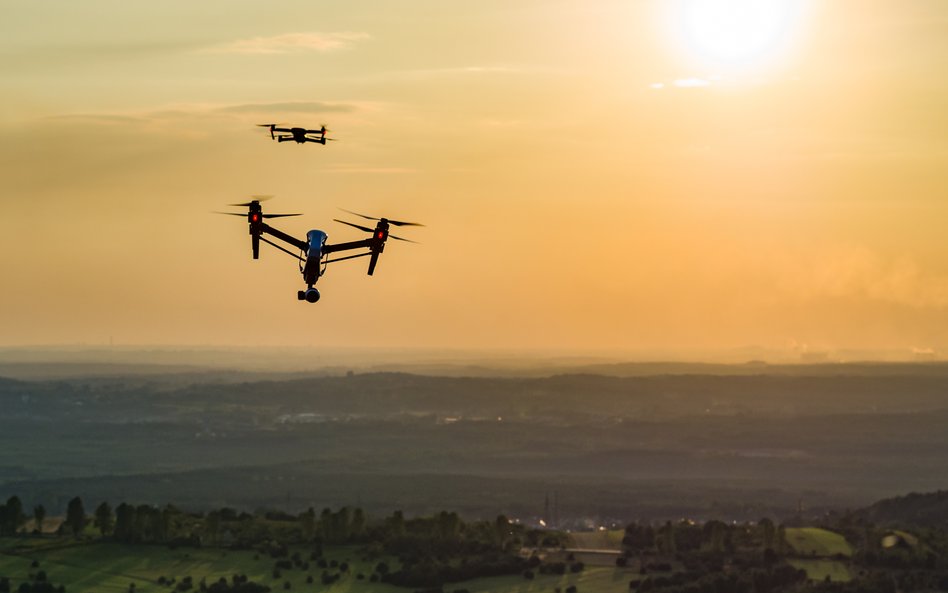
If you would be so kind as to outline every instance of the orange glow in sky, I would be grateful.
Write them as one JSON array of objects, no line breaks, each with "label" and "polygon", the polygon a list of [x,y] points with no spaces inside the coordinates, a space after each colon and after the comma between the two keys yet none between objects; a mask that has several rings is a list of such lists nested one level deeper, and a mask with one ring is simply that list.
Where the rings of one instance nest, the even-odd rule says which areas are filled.
[{"label": "orange glow in sky", "polygon": [[[0,251],[0,345],[85,343],[357,346],[669,351],[681,348],[948,349],[948,173],[948,82],[943,72],[948,50],[948,5],[943,0],[873,3],[859,1],[729,0],[403,2],[201,2],[121,3],[93,0],[81,3],[11,3],[0,23],[0,163],[4,209]],[[361,260],[332,265],[320,281],[321,301],[315,306],[295,300],[302,283],[294,260],[266,245],[253,262],[245,220],[211,214],[255,194],[275,194],[270,211],[306,214],[271,222],[296,236],[321,228],[333,243],[363,238],[358,230],[331,222],[345,209],[427,224],[397,233],[421,244],[390,241],[372,278]],[[273,142],[260,122],[330,128],[337,141],[326,146]]]}]

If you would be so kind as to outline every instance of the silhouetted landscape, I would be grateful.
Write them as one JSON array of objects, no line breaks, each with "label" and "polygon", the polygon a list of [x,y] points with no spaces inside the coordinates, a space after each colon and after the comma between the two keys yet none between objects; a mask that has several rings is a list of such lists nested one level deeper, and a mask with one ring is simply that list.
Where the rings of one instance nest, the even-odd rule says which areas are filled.
[{"label": "silhouetted landscape", "polygon": [[[674,518],[750,520],[765,516],[812,516],[864,506],[884,497],[940,489],[948,464],[948,396],[944,391],[948,364],[729,365],[574,365],[571,373],[544,376],[534,367],[521,376],[491,377],[430,376],[403,372],[297,372],[281,374],[176,367],[48,365],[43,369],[58,379],[0,379],[0,439],[0,496],[16,495],[38,501],[58,513],[73,494],[96,500],[160,503],[170,500],[190,508],[267,508],[293,512],[309,507],[357,505],[373,513],[428,513],[450,508],[469,518],[488,518],[502,512],[528,520],[542,515],[544,499],[555,494],[561,523],[577,525]],[[30,376],[37,368],[9,362],[1,367],[5,375]]]}]

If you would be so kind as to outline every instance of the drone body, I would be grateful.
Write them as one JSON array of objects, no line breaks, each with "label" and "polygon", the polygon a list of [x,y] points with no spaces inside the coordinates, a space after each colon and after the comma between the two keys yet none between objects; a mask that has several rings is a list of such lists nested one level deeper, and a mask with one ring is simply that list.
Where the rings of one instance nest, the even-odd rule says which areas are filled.
[{"label": "drone body", "polygon": [[304,144],[308,142],[326,145],[326,142],[335,139],[326,137],[327,129],[324,124],[318,129],[312,130],[300,127],[284,128],[286,127],[279,127],[280,124],[258,124],[259,127],[264,127],[269,128],[272,139],[280,142],[293,141],[299,144]]},{"label": "drone body", "polygon": [[[371,238],[335,244],[328,244],[328,234],[321,230],[314,229],[307,232],[305,240],[298,239],[265,223],[265,219],[290,216],[299,216],[299,214],[264,214],[260,202],[266,197],[260,197],[247,203],[231,204],[235,206],[244,206],[248,208],[246,216],[249,227],[253,259],[259,259],[259,243],[262,241],[298,259],[301,274],[308,289],[298,291],[297,298],[315,304],[320,298],[320,292],[313,286],[325,272],[328,264],[366,256],[370,257],[367,275],[373,275],[379,256],[384,250],[386,241],[390,238],[403,241],[414,242],[388,234],[390,226],[424,226],[417,223],[413,223],[372,217],[355,213],[351,213],[377,222],[375,229],[336,219],[334,221],[371,233]],[[369,249],[361,253],[330,259],[330,254],[361,249]],[[299,250],[298,254],[268,239],[266,234],[286,244]],[[242,213],[228,212],[223,214],[244,217]]]}]

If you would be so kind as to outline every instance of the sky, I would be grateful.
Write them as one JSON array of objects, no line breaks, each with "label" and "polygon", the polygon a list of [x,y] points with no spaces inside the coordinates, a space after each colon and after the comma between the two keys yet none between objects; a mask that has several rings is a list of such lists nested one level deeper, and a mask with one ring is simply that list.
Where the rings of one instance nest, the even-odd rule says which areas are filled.
[{"label": "sky", "polygon": [[[948,353],[948,39],[948,4],[942,0],[697,0],[267,1],[4,1],[0,32],[0,158],[4,230],[0,240],[0,346],[79,344],[452,348],[630,352],[723,351],[754,346],[792,354],[850,349]],[[426,224],[397,233],[420,244],[390,241],[372,278],[362,260],[331,265],[319,284],[323,299],[315,305],[296,301],[302,280],[292,258],[266,246],[254,262],[242,220],[212,214],[256,194],[273,194],[268,211],[306,213],[273,224],[297,236],[322,228],[334,243],[363,237],[332,218],[355,220],[338,208]],[[274,143],[260,122],[331,128],[329,146]]]}]

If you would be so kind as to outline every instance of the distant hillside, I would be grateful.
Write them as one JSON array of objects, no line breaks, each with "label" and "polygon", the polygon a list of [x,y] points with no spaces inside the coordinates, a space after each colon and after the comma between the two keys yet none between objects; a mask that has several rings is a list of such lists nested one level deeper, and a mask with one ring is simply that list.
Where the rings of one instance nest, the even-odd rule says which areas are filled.
[{"label": "distant hillside", "polygon": [[948,491],[940,490],[935,492],[921,494],[915,493],[882,500],[863,510],[865,519],[877,524],[892,524],[937,527],[948,527]]},{"label": "distant hillside", "polygon": [[513,512],[522,517],[539,516],[547,496],[558,494],[560,517],[611,524],[613,519],[715,518],[737,520],[791,516],[802,502],[810,516],[821,516],[826,508],[860,508],[882,498],[911,491],[928,492],[946,487],[948,472],[948,377],[940,366],[908,365],[819,367],[827,374],[799,375],[755,364],[753,375],[675,374],[683,367],[651,366],[658,375],[628,377],[576,374],[536,377],[423,376],[405,373],[344,373],[329,375],[238,373],[216,370],[146,373],[100,363],[51,369],[19,368],[45,377],[36,381],[0,380],[0,501],[14,494],[57,513],[74,494],[95,500],[156,502],[175,500],[191,507],[282,508],[293,510],[352,505],[389,514],[395,508],[424,514],[448,507],[478,518]]}]

